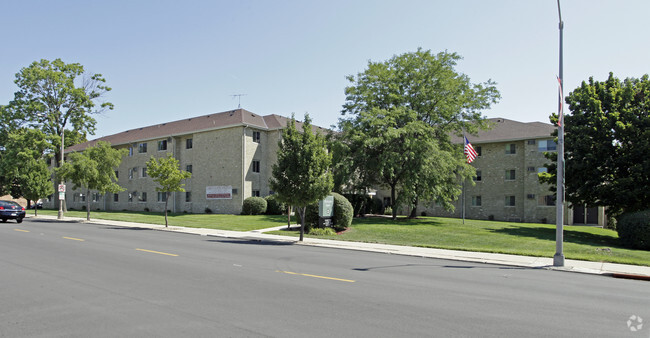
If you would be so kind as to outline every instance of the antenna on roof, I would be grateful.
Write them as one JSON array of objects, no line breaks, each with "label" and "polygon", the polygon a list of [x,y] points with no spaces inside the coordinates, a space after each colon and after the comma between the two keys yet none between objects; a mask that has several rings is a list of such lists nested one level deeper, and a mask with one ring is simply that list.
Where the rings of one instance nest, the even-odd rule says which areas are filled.
[{"label": "antenna on roof", "polygon": [[241,96],[245,96],[248,94],[232,94],[234,95],[229,95],[232,96],[234,99],[234,97],[238,97],[238,108],[241,108]]}]

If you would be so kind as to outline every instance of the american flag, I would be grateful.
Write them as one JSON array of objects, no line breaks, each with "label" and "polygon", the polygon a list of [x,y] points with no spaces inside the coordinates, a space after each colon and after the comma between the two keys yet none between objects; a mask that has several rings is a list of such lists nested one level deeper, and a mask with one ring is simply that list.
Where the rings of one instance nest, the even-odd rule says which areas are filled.
[{"label": "american flag", "polygon": [[475,160],[478,155],[477,153],[471,144],[465,136],[464,138],[465,140],[464,153],[466,157],[467,161],[467,163],[471,163]]}]

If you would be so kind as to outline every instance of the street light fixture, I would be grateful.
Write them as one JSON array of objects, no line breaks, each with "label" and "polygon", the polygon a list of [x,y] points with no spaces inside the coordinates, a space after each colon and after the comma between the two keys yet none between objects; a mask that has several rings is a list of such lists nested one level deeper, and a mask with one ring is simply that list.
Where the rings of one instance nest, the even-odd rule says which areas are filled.
[{"label": "street light fixture", "polygon": [[564,210],[564,137],[563,96],[563,23],[561,15],[560,0],[557,0],[559,19],[559,72],[558,79],[560,88],[558,106],[558,136],[557,159],[557,167],[556,174],[557,178],[556,185],[556,252],[553,259],[553,265],[559,267],[564,266],[565,257],[563,251],[563,232]]}]

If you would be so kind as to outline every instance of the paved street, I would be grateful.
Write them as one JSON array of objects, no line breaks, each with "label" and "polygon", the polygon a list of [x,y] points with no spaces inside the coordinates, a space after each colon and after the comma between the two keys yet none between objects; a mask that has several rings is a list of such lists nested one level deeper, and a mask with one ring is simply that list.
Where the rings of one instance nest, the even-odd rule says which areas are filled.
[{"label": "paved street", "polygon": [[271,336],[275,337],[450,336],[516,337],[533,336],[650,337],[650,323],[635,333],[628,329],[627,320],[633,315],[650,320],[650,282],[540,269],[531,269],[295,245],[283,242],[230,239],[102,225],[26,218],[22,224],[0,223],[0,337],[56,336],[103,337],[129,336],[148,337],[206,337],[225,336],[244,337]]}]

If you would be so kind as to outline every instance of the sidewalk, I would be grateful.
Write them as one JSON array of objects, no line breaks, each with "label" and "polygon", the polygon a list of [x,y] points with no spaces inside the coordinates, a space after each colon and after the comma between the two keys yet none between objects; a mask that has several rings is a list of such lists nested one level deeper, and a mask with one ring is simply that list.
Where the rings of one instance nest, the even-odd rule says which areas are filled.
[{"label": "sidewalk", "polygon": [[[390,245],[386,244],[368,243],[310,238],[304,238],[304,242],[300,242],[294,237],[268,234],[265,232],[286,229],[286,226],[244,232],[201,228],[190,228],[175,226],[166,227],[162,225],[148,224],[103,220],[98,219],[89,221],[81,218],[65,217],[65,221],[128,227],[144,228],[155,230],[177,232],[207,236],[211,236],[247,240],[272,241],[288,242],[298,245],[314,246],[402,255],[421,257],[446,259],[469,262],[494,264],[532,268],[539,268],[601,275],[650,281],[650,267],[600,262],[595,262],[566,259],[564,267],[554,267],[552,258],[476,252]],[[46,216],[40,215],[36,218],[45,219],[56,219],[56,216]]]}]

